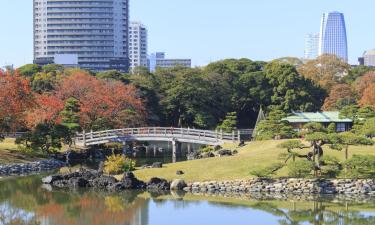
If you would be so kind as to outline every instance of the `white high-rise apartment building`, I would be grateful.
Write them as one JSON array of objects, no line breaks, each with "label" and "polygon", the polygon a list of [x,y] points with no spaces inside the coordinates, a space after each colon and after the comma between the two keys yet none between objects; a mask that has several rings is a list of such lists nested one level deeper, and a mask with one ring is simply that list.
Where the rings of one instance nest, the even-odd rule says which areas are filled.
[{"label": "white high-rise apartment building", "polygon": [[365,66],[375,67],[375,50],[367,50],[369,51],[365,51],[363,55],[363,62]]},{"label": "white high-rise apartment building", "polygon": [[147,29],[142,23],[138,22],[131,22],[129,26],[129,54],[130,66],[131,70],[132,70],[137,67],[141,66],[143,67],[147,67],[147,59],[148,53],[147,55],[148,47],[148,36]]},{"label": "white high-rise apartment building", "polygon": [[80,68],[88,69],[94,71],[100,71],[114,69],[125,72],[128,72],[129,63],[128,54],[129,0],[33,0],[34,16],[34,62],[40,64],[54,63],[54,58],[74,58],[68,61],[77,61]]},{"label": "white high-rise apartment building", "polygon": [[321,24],[320,36],[319,49],[319,55],[328,54],[335,55],[340,58],[347,62],[348,60],[348,56],[347,37],[345,21],[343,13],[335,12],[330,12],[328,13],[324,13],[322,17]]},{"label": "white high-rise apartment building", "polygon": [[314,59],[318,57],[319,47],[319,33],[310,33],[305,36],[305,46],[304,59],[308,59],[309,60]]}]

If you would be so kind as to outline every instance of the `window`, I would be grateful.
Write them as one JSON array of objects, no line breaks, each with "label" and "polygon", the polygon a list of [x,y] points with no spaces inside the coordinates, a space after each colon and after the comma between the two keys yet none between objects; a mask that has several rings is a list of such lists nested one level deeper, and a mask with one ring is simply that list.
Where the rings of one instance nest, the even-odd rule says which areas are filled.
[{"label": "window", "polygon": [[346,130],[346,124],[344,123],[337,123],[336,126],[336,131],[339,132],[345,132]]}]

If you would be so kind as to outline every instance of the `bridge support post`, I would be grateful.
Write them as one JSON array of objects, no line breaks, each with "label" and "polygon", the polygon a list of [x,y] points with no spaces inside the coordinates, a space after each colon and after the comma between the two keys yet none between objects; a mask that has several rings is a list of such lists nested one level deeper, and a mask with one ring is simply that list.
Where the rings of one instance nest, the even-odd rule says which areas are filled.
[{"label": "bridge support post", "polygon": [[177,162],[177,157],[181,155],[181,153],[182,147],[181,149],[182,144],[180,142],[173,140],[172,143],[172,159],[173,163]]},{"label": "bridge support post", "polygon": [[125,158],[127,152],[126,143],[126,141],[123,141],[122,144],[122,154]]},{"label": "bridge support post", "polygon": [[192,147],[190,143],[188,143],[187,146],[187,152],[189,156],[192,152],[191,146]]}]

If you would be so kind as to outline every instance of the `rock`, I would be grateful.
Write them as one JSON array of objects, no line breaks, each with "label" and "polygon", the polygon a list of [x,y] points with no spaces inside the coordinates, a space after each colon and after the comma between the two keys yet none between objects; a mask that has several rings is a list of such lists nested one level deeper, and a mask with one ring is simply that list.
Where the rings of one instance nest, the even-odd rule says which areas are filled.
[{"label": "rock", "polygon": [[151,179],[147,184],[147,189],[150,190],[170,190],[170,185],[168,181],[164,179],[156,178],[151,178]]},{"label": "rock", "polygon": [[51,184],[55,181],[63,179],[62,178],[62,176],[58,175],[51,175],[53,176],[48,176],[42,179],[42,183],[45,184]]},{"label": "rock", "polygon": [[176,175],[183,175],[185,173],[183,171],[179,170],[177,172],[176,170]]},{"label": "rock", "polygon": [[95,188],[100,189],[102,190],[107,188],[107,186],[111,186],[118,182],[114,177],[105,176],[101,176],[101,177],[96,178],[91,182],[91,186]]},{"label": "rock", "polygon": [[210,158],[215,157],[215,154],[211,152],[206,152],[202,154],[201,157],[202,158]]},{"label": "rock", "polygon": [[154,162],[151,167],[154,168],[162,168],[163,164],[160,162]]},{"label": "rock", "polygon": [[74,177],[70,179],[68,183],[69,183],[69,187],[74,188],[84,188],[88,186],[88,181],[85,179],[81,177]]},{"label": "rock", "polygon": [[124,189],[142,189],[146,187],[145,183],[135,178],[134,174],[130,172],[126,172],[123,177],[121,181],[124,187]]},{"label": "rock", "polygon": [[227,150],[223,149],[221,151],[220,149],[217,153],[220,157],[225,156],[232,156],[233,155],[231,150]]},{"label": "rock", "polygon": [[175,180],[171,183],[170,188],[172,190],[183,190],[183,188],[187,187],[187,185],[184,180],[180,179],[177,179]]}]

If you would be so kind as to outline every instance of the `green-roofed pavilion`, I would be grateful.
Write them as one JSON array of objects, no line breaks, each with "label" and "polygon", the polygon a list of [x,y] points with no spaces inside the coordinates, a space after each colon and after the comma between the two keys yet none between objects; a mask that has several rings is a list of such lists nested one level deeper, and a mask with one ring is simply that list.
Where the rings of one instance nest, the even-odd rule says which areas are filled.
[{"label": "green-roofed pavilion", "polygon": [[329,124],[333,123],[336,125],[336,129],[338,132],[342,132],[350,130],[352,126],[353,122],[351,119],[347,118],[341,118],[339,114],[339,112],[334,111],[330,112],[293,112],[293,115],[287,117],[282,120],[287,121],[294,127],[295,130],[301,130],[306,123],[314,122],[323,124],[327,128]]}]

